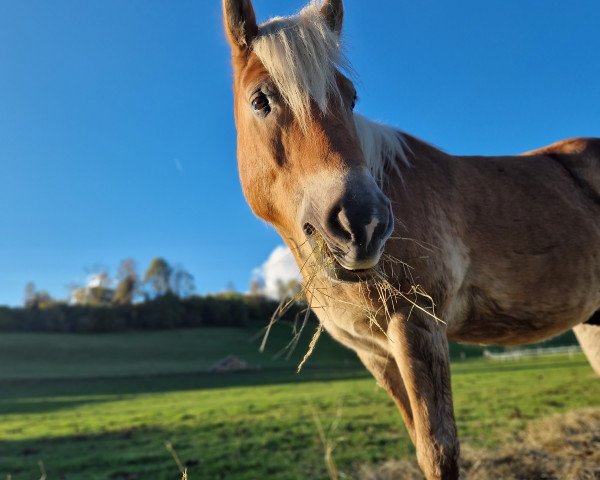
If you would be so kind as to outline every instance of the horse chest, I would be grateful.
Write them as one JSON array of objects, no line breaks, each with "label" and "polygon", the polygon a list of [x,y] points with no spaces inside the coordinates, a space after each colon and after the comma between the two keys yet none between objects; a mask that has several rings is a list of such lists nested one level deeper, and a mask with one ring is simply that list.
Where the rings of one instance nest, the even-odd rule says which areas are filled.
[{"label": "horse chest", "polygon": [[386,332],[387,326],[386,318],[378,318],[355,309],[337,306],[326,306],[315,311],[326,331],[335,339],[347,347],[355,351],[363,351],[383,355],[387,355],[388,350],[387,346],[388,340]]}]

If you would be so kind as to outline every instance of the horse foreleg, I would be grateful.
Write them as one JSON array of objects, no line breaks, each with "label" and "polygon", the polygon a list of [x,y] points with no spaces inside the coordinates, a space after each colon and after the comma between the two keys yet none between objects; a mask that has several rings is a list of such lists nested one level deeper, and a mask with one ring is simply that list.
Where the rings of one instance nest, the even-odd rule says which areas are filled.
[{"label": "horse foreleg", "polygon": [[458,459],[459,455],[459,445],[453,411],[447,338],[444,329],[434,320],[413,312],[409,319],[399,315],[392,318],[388,327],[390,350],[393,354],[406,390],[414,425],[414,438],[419,464],[428,480],[453,480],[459,477]]},{"label": "horse foreleg", "polygon": [[392,357],[388,358],[360,351],[357,354],[364,365],[372,374],[379,385],[386,390],[388,394],[395,402],[401,414],[410,437],[414,444],[416,444],[415,430],[413,416],[407,391],[394,358]]},{"label": "horse foreleg", "polygon": [[573,330],[580,344],[580,345],[588,360],[597,375],[600,375],[600,325],[584,323],[573,328]]}]

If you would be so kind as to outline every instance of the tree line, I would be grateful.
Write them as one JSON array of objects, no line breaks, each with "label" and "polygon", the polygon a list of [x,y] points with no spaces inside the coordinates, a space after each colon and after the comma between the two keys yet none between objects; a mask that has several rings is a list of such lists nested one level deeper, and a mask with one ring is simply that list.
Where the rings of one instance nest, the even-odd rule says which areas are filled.
[{"label": "tree line", "polygon": [[86,285],[72,284],[69,289],[70,293],[68,300],[53,299],[47,291],[36,289],[35,284],[31,282],[26,285],[24,297],[24,308],[34,307],[45,308],[57,303],[67,303],[79,305],[97,306],[126,305],[142,301],[148,301],[169,294],[182,298],[189,296],[195,291],[194,277],[181,266],[174,266],[162,257],[153,258],[143,276],[139,275],[135,261],[131,259],[124,260],[120,263],[115,279],[105,270],[95,271]]},{"label": "tree line", "polygon": [[[106,271],[96,272],[86,286],[77,285],[71,286],[69,299],[54,300],[46,291],[37,289],[33,283],[26,284],[23,307],[0,307],[0,331],[85,333],[116,332],[131,330],[148,330],[210,326],[224,326],[237,327],[257,323],[264,325],[276,310],[282,300],[293,295],[298,291],[299,285],[286,284],[281,286],[281,300],[267,299],[253,283],[249,294],[241,294],[231,290],[224,293],[200,296],[195,293],[194,277],[182,267],[172,265],[163,258],[157,257],[152,260],[143,275],[138,274],[135,263],[129,259],[121,262],[116,277],[112,278]],[[288,310],[282,319],[293,321],[306,307],[300,302]]]},{"label": "tree line", "polygon": [[[75,305],[62,302],[56,302],[43,307],[26,307],[22,308],[0,307],[0,331],[84,333],[119,332],[131,330],[154,330],[180,328],[191,328],[209,326],[223,326],[236,327],[247,326],[253,323],[265,325],[280,303],[265,297],[228,292],[221,294],[203,296],[193,295],[183,298],[178,297],[172,293],[167,293],[159,297],[139,303],[106,306],[82,305]],[[305,308],[300,304],[291,307],[283,317],[283,321],[292,321]]]}]

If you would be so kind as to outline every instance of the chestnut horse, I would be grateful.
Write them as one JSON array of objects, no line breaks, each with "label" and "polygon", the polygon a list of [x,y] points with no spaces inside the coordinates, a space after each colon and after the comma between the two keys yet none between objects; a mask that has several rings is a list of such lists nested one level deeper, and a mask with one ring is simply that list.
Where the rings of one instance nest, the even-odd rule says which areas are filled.
[{"label": "chestnut horse", "polygon": [[594,368],[600,373],[600,210],[600,139],[571,139],[516,157],[457,157],[445,153],[409,135],[371,121],[353,112],[357,92],[351,80],[342,73],[347,66],[340,45],[343,11],[342,0],[314,1],[293,17],[272,19],[259,26],[250,0],[223,0],[225,30],[232,50],[237,153],[242,187],[247,201],[258,216],[272,224],[290,248],[303,274],[305,292],[325,331],[353,350],[397,404],[416,448],[419,465],[428,479],[458,479],[459,446],[453,411],[447,339],[482,344],[512,345],[538,341],[574,328]]}]

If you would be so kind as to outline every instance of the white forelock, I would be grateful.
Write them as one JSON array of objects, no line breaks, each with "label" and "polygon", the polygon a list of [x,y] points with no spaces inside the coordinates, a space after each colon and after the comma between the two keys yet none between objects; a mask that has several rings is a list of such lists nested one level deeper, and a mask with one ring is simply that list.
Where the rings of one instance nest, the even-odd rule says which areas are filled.
[{"label": "white forelock", "polygon": [[277,17],[271,19],[260,26],[258,35],[252,43],[252,49],[271,76],[281,96],[301,123],[305,124],[310,114],[311,98],[322,111],[326,113],[329,95],[342,98],[336,79],[338,68],[349,69],[349,65],[342,52],[339,36],[329,27],[320,11],[320,3],[314,0],[296,15],[285,18]]},{"label": "white forelock", "polygon": [[[269,73],[281,96],[301,124],[305,126],[310,115],[311,99],[325,114],[330,97],[342,99],[335,73],[340,69],[352,70],[343,53],[340,37],[329,26],[320,11],[320,1],[312,0],[310,4],[296,15],[284,18],[276,17],[269,20],[260,26],[258,35],[252,43],[252,49]],[[401,133],[391,127],[374,122],[356,113],[354,118],[362,149],[369,168],[376,180],[381,183],[386,165],[390,165],[397,170],[397,161],[408,163],[404,150],[405,144]]]}]

